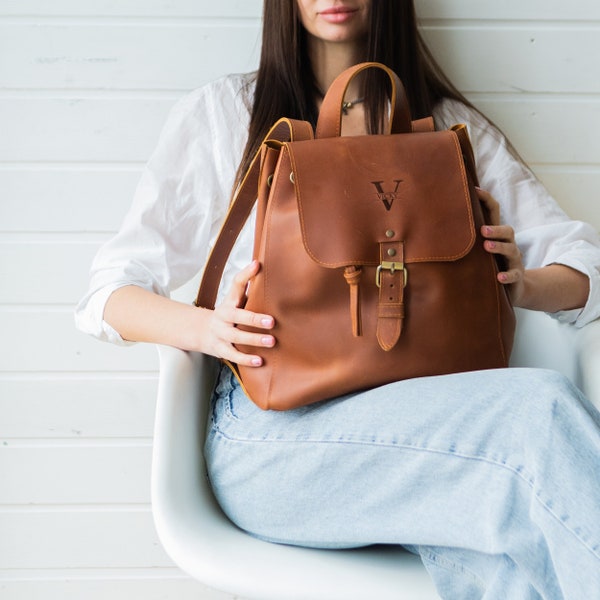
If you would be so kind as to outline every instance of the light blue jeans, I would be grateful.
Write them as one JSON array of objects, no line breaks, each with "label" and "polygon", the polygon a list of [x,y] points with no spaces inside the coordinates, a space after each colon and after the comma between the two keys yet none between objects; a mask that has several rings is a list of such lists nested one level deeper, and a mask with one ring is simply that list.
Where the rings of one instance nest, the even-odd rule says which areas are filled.
[{"label": "light blue jeans", "polygon": [[444,600],[600,599],[600,414],[563,376],[549,370],[507,369],[409,380],[287,412],[261,411],[244,394],[228,368],[222,369],[213,398],[213,414],[205,451],[211,482],[219,502],[232,521],[255,536],[275,542],[306,546],[334,548],[384,543],[404,545],[419,553]]}]

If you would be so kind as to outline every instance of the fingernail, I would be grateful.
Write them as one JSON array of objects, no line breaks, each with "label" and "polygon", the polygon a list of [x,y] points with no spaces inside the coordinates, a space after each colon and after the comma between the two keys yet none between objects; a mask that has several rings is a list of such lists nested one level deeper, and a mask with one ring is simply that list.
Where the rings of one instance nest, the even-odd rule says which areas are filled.
[{"label": "fingernail", "polygon": [[499,276],[500,281],[505,282],[509,279],[508,278],[506,274],[502,273]]},{"label": "fingernail", "polygon": [[262,344],[266,346],[272,346],[274,342],[273,337],[271,336],[266,336],[261,339]]},{"label": "fingernail", "polygon": [[261,366],[262,364],[262,359],[258,357],[254,358],[251,361],[252,366]]},{"label": "fingernail", "polygon": [[272,327],[273,325],[273,319],[271,318],[263,318],[261,321],[261,325],[265,327]]}]

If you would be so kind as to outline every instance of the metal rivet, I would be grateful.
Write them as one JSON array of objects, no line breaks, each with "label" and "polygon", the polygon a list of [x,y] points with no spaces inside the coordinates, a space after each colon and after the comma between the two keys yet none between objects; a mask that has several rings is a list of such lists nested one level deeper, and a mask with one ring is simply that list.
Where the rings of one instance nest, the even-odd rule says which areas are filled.
[{"label": "metal rivet", "polygon": [[391,257],[396,256],[397,253],[395,249],[391,248],[390,247],[387,251],[387,255]]},{"label": "metal rivet", "polygon": [[386,235],[387,238],[393,238],[395,236],[395,232],[392,230],[387,230],[385,235]]},{"label": "metal rivet", "polygon": [[267,183],[268,187],[271,187],[273,180],[274,175],[272,174],[267,177]]},{"label": "metal rivet", "polygon": [[291,172],[289,177],[292,184],[295,184],[294,174],[295,173]]}]

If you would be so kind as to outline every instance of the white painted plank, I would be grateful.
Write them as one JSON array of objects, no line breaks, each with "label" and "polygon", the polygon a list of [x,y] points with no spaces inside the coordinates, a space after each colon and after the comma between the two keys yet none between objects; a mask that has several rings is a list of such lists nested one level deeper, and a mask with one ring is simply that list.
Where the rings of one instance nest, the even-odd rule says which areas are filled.
[{"label": "white painted plank", "polygon": [[[230,24],[208,25],[200,21],[182,25],[159,24],[155,25],[58,24],[0,24],[0,80],[4,88],[101,89],[191,89],[229,72],[245,72],[255,69],[258,63],[259,37],[258,25],[251,22],[237,26]],[[499,27],[492,24],[486,25],[458,26],[454,24],[424,27],[424,36],[434,53],[460,89],[470,91],[529,91],[600,92],[600,25],[540,27],[534,23],[518,27]],[[230,52],[231,36],[235,36],[237,52]]]},{"label": "white painted plank", "polygon": [[[145,161],[155,145],[160,128],[174,100],[145,98],[47,99],[25,97],[0,99],[0,130],[4,131],[9,144],[0,145],[0,161]],[[592,95],[572,98],[565,96],[531,96],[495,95],[483,96],[471,95],[475,102],[510,134],[526,159],[532,162],[597,164],[600,156],[600,138],[590,123],[598,123],[600,118],[600,99]],[[26,129],[20,125],[25,122],[30,123]]]},{"label": "white painted plank", "polygon": [[26,15],[75,16],[93,17],[98,16],[141,16],[182,17],[187,16],[213,18],[259,18],[262,11],[262,0],[220,0],[216,2],[209,0],[94,0],[94,2],[81,2],[81,0],[53,0],[53,2],[40,2],[40,0],[2,0],[0,7],[0,14],[21,16]]},{"label": "white painted plank", "polygon": [[0,311],[0,372],[38,372],[42,373],[61,372],[124,372],[133,371],[156,372],[158,364],[157,353],[154,346],[147,344],[137,344],[133,346],[123,347],[101,342],[76,330],[73,321],[73,317],[70,311],[56,311],[5,309]]},{"label": "white painted plank", "polygon": [[[37,22],[29,24],[0,24],[0,79],[3,88],[32,89],[40,88],[145,89],[168,89],[185,90],[197,87],[228,72],[247,72],[256,69],[260,49],[259,24],[255,21],[207,23],[203,21],[194,21],[173,25],[158,23],[137,25],[93,23],[88,25],[77,22],[70,24],[45,24]],[[236,50],[231,52],[233,36]]]},{"label": "white painted plank", "polygon": [[0,450],[0,471],[3,481],[0,485],[0,511],[3,505],[112,504],[150,504],[151,441],[139,441],[140,446],[96,445],[48,441],[32,447],[22,447],[19,442],[4,440]]},{"label": "white painted plank", "polygon": [[21,97],[0,98],[0,129],[3,133],[3,139],[0,145],[0,161],[74,161],[127,162],[146,161],[156,144],[160,130],[170,109],[181,94],[176,94],[171,97],[96,98],[56,97],[41,98]]},{"label": "white painted plank", "polygon": [[472,26],[468,27],[447,25],[424,27],[424,37],[432,52],[455,85],[464,92],[587,93],[600,93],[600,24],[581,27],[558,26],[550,28],[542,28],[530,24],[516,28],[485,26]]},{"label": "white painted plank", "polygon": [[570,100],[560,96],[522,99],[509,96],[481,96],[471,95],[474,104],[501,127],[527,162],[536,163],[585,164],[598,164],[600,160],[600,139],[597,128],[589,125],[600,122],[600,99],[593,96],[579,98]]},{"label": "white painted plank", "polygon": [[[76,304],[88,287],[90,265],[102,242],[95,241],[85,242],[78,239],[72,241],[56,240],[39,241],[26,239],[22,241],[0,241],[0,280],[10,284],[0,287],[0,304]],[[185,301],[189,303],[193,301],[195,295],[192,291]]]},{"label": "white painted plank", "polygon": [[546,186],[571,218],[586,221],[593,224],[600,230],[600,168],[594,169],[574,169],[533,165],[533,170]]},{"label": "white painted plank", "polygon": [[129,579],[126,571],[119,577],[102,579],[101,572],[94,578],[80,579],[76,570],[72,576],[65,575],[63,579],[50,579],[52,572],[46,574],[47,579],[27,580],[27,571],[21,574],[21,580],[3,580],[0,570],[0,596],[5,600],[153,600],[236,600],[234,596],[211,589],[189,578],[182,577],[169,579],[161,577],[159,570],[154,577],[134,576]]},{"label": "white painted plank", "polygon": [[18,438],[73,438],[77,439],[96,438],[152,438],[157,382],[156,378],[120,378],[116,375],[104,379],[82,377],[64,380],[48,379],[28,379],[26,375],[17,380],[0,379],[0,438],[9,442]]},{"label": "white painted plank", "polygon": [[561,0],[528,0],[524,2],[520,0],[508,0],[492,3],[478,0],[416,0],[415,4],[418,15],[422,18],[434,19],[489,20],[531,20],[535,21],[556,20],[600,20],[600,5],[594,0],[580,0],[570,3],[566,3]]},{"label": "white painted plank", "polygon": [[0,564],[5,569],[125,568],[168,567],[174,566],[162,548],[155,532],[149,507],[141,510],[132,509],[116,510],[91,508],[87,509],[0,511]]},{"label": "white painted plank", "polygon": [[0,303],[9,304],[75,304],[80,298],[87,287],[88,275],[92,261],[101,243],[96,242],[37,242],[33,241],[15,242],[0,242],[0,281],[10,283],[0,287]]},{"label": "white painted plank", "polygon": [[0,188],[2,195],[0,206],[0,232],[113,232],[118,228],[130,203],[141,172],[141,166],[122,169],[116,167],[96,168],[63,168],[49,169],[42,166],[17,169],[11,168],[0,169]]},{"label": "white painted plank", "polygon": [[[78,0],[57,0],[41,5],[39,0],[3,0],[0,9],[0,14],[13,15],[94,16],[150,16],[173,17],[189,16],[198,17],[222,17],[255,18],[261,15],[262,0],[221,0],[214,2],[207,0],[96,0],[92,3]],[[420,18],[508,20],[600,20],[600,5],[594,0],[579,0],[575,3],[566,3],[561,0],[509,0],[499,3],[489,3],[478,0],[416,0],[415,4]]]}]

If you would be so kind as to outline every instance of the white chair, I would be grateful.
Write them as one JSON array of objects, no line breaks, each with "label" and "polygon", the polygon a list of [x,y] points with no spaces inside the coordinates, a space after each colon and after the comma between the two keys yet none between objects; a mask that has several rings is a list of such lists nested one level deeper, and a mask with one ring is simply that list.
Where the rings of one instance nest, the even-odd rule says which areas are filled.
[{"label": "white chair", "polygon": [[[398,548],[382,547],[352,550],[316,550],[277,545],[260,541],[241,531],[226,518],[215,501],[206,477],[202,449],[205,433],[209,398],[215,374],[215,361],[201,355],[186,353],[172,348],[160,347],[160,374],[155,426],[152,477],[152,499],[154,518],[159,537],[167,553],[182,570],[206,585],[247,599],[268,600],[364,600],[369,598],[403,600],[428,600],[438,598],[431,581],[418,558]],[[512,362],[515,366],[534,366],[554,368],[562,372],[583,389],[596,405],[600,407],[600,321],[579,330],[559,324],[542,313],[518,311],[517,339]]]}]

